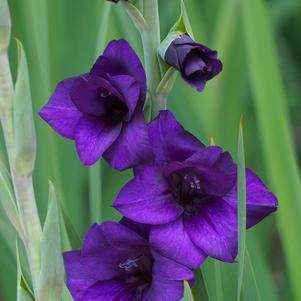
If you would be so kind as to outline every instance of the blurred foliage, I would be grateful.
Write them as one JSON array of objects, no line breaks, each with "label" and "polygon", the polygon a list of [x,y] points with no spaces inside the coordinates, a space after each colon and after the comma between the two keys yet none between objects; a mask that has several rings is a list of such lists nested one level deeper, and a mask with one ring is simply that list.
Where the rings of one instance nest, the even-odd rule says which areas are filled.
[{"label": "blurred foliage", "polygon": [[[301,106],[301,70],[301,0],[243,0],[185,0],[196,39],[219,52],[224,64],[223,74],[207,84],[206,90],[201,94],[194,91],[179,78],[169,100],[169,107],[188,130],[208,144],[208,134],[213,135],[215,142],[231,152],[236,158],[237,132],[240,115],[244,115],[244,136],[246,155],[246,165],[256,171],[279,197],[279,211],[247,233],[248,256],[252,265],[248,267],[257,279],[256,289],[260,292],[261,299],[270,301],[285,300],[301,300],[299,283],[301,270],[297,271],[292,265],[301,261],[297,252],[301,247],[301,238],[293,235],[300,232],[300,195],[295,196],[300,186],[299,170],[301,150],[301,124],[300,120]],[[95,49],[99,49],[98,41],[104,0],[50,0],[8,0],[12,17],[12,36],[22,41],[28,57],[37,136],[37,158],[34,182],[40,215],[44,222],[47,208],[48,179],[54,182],[64,208],[81,237],[88,228],[92,219],[89,204],[89,181],[88,170],[79,163],[73,143],[57,135],[38,117],[37,112],[46,101],[58,82],[64,78],[85,72],[90,68],[95,58]],[[211,301],[231,301],[236,299],[237,266],[221,263],[218,269],[212,260],[208,260],[202,268],[205,286]],[[16,301],[16,269],[14,245],[15,236],[1,213],[0,301]],[[118,173],[102,161],[102,219],[118,219],[118,214],[112,209],[111,205],[120,188],[132,176],[130,171]],[[142,56],[141,44],[139,35],[120,5],[113,5],[109,20],[107,40],[125,37]],[[159,0],[163,38],[178,18],[180,1],[170,0]],[[10,48],[10,60],[14,78],[16,78],[17,59],[16,48],[13,42]],[[245,292],[244,299],[251,300]]]}]

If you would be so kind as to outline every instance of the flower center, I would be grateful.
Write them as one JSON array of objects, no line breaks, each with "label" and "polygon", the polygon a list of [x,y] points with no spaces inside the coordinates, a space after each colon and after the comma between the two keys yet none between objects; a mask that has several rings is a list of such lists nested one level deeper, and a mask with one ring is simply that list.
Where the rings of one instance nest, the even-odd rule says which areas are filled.
[{"label": "flower center", "polygon": [[140,298],[148,288],[152,281],[152,264],[153,264],[151,256],[146,254],[142,254],[131,259],[130,257],[123,262],[119,263],[119,267],[123,272],[121,277],[126,284],[135,289],[136,296]]},{"label": "flower center", "polygon": [[192,172],[181,172],[179,173],[175,173],[170,176],[170,182],[173,194],[176,200],[184,209],[184,214],[189,215],[193,215],[199,210],[203,203],[207,201],[210,196],[206,195],[202,190],[201,182],[198,176]]},{"label": "flower center", "polygon": [[114,95],[109,91],[103,88],[100,92],[100,96],[104,102],[106,110],[106,114],[109,120],[113,123],[118,123],[123,120],[123,119],[126,115],[128,113],[128,109],[127,105],[116,96]]}]

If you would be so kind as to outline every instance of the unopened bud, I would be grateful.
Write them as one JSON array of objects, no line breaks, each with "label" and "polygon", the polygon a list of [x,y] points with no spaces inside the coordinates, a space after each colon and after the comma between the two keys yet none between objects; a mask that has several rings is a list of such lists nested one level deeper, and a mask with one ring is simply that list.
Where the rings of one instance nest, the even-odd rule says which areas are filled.
[{"label": "unopened bud", "polygon": [[17,173],[21,175],[28,175],[32,173],[34,167],[36,151],[36,139],[33,115],[29,80],[28,67],[25,53],[21,42],[17,41],[18,51],[18,74],[14,92],[13,105],[13,109],[15,148],[15,165]]}]

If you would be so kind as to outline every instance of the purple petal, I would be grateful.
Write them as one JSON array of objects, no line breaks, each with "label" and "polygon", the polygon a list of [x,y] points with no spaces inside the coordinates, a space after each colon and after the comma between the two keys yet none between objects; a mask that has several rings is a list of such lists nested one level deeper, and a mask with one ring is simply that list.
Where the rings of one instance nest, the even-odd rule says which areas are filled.
[{"label": "purple petal", "polygon": [[146,166],[140,173],[136,175],[134,179],[127,183],[120,192],[113,206],[121,213],[128,218],[140,223],[151,224],[162,224],[170,222],[174,220],[182,213],[183,209],[173,199],[173,197],[169,191],[169,186],[165,179],[162,175],[160,169],[156,167],[150,167]]},{"label": "purple petal", "polygon": [[217,197],[213,197],[205,203],[203,203],[199,212],[193,216],[187,216],[184,220],[184,226],[192,240],[204,253],[211,257],[227,262],[233,262],[237,254],[237,215],[235,210],[226,202],[222,199]]},{"label": "purple petal", "polygon": [[159,277],[171,280],[177,280],[181,281],[186,280],[190,280],[194,278],[194,274],[193,273],[190,269],[185,266],[178,263],[164,256],[153,250],[152,254],[154,261],[152,272],[153,277],[157,278],[158,277]]},{"label": "purple petal", "polygon": [[118,75],[129,75],[135,78],[139,84],[140,88],[140,99],[144,102],[146,95],[146,76],[141,62],[139,58],[126,40],[120,39],[122,40],[115,40],[110,42],[106,48],[102,56],[99,57],[91,70],[91,73],[102,77],[109,73],[111,76]]},{"label": "purple petal", "polygon": [[116,169],[121,170],[131,167],[134,167],[141,164],[145,164],[153,161],[153,154],[151,149],[147,132],[147,127],[145,123],[144,118],[142,113],[136,113],[132,120],[128,123],[124,123],[122,130],[118,138],[104,154],[104,158],[109,162],[112,167]]},{"label": "purple petal", "polygon": [[103,223],[99,226],[101,230],[104,234],[107,240],[110,244],[112,246],[114,246],[118,248],[125,248],[148,247],[148,242],[137,233],[129,228],[119,223],[113,222],[108,221]]},{"label": "purple petal", "polygon": [[138,301],[140,300],[135,292],[135,287],[131,286],[123,281],[117,280],[112,280],[97,282],[86,291],[81,299],[74,301],[122,301]]},{"label": "purple petal", "polygon": [[79,110],[83,113],[98,116],[102,116],[106,114],[106,102],[109,101],[107,97],[101,97],[102,89],[118,98],[122,99],[120,93],[106,80],[96,76],[86,75],[77,78],[74,82],[72,87],[71,94],[71,98],[73,102]]},{"label": "purple petal", "polygon": [[193,51],[187,56],[186,61],[187,61],[185,65],[184,63],[184,74],[188,77],[192,75],[192,74],[201,70],[203,70],[204,67],[206,67],[206,64],[202,59],[199,54],[194,51]]},{"label": "purple petal", "polygon": [[196,268],[206,259],[206,255],[194,244],[184,227],[182,216],[175,221],[174,221],[165,225],[152,226],[150,234],[150,242],[152,246],[162,254],[178,262],[191,268]]},{"label": "purple petal", "polygon": [[149,134],[151,145],[153,146],[154,152],[156,156],[156,161],[160,163],[176,161],[183,161],[189,157],[195,152],[205,147],[198,139],[184,129],[177,121],[171,112],[167,111],[161,111],[158,117],[154,121],[150,123],[149,128]]},{"label": "purple petal", "polygon": [[74,82],[79,77],[72,77],[64,80],[58,84],[54,92],[51,96],[48,102],[41,110],[39,114],[56,132],[65,137],[70,139],[74,139],[75,133],[75,128],[83,114],[76,108],[71,100],[70,95],[71,88]]},{"label": "purple petal", "polygon": [[135,79],[131,76],[125,75],[120,75],[118,76],[108,76],[110,81],[115,88],[119,91],[122,96],[122,102],[123,100],[126,104],[129,110],[126,118],[124,119],[129,122],[133,115],[139,100],[140,89],[138,84]]},{"label": "purple petal", "polygon": [[122,127],[122,123],[120,123],[113,125],[103,118],[86,115],[80,119],[76,128],[75,140],[76,142],[76,148],[82,163],[87,166],[94,164],[119,136]]},{"label": "purple petal", "polygon": [[206,85],[206,80],[204,79],[199,79],[199,77],[195,77],[193,76],[189,77],[183,76],[183,78],[185,81],[199,92],[202,92],[204,89]]},{"label": "purple petal", "polygon": [[145,295],[145,299],[142,300],[167,301],[177,301],[181,300],[184,294],[184,290],[183,281],[174,281],[163,278],[162,278],[156,277],[158,278],[153,278],[151,287],[149,289]]},{"label": "purple petal", "polygon": [[[107,280],[121,275],[123,271],[119,268],[119,264],[131,251],[126,247],[114,248],[99,225],[94,224],[90,229],[85,237],[83,244],[83,248],[81,254],[80,262],[83,268],[82,269],[86,278],[97,280]],[[74,273],[69,273],[73,278],[77,277],[74,268]],[[96,265],[99,269],[94,269]]]},{"label": "purple petal", "polygon": [[213,59],[215,60],[211,60],[210,63],[212,69],[210,73],[208,74],[207,79],[207,80],[211,79],[221,72],[223,68],[223,65],[221,61],[217,59]]},{"label": "purple petal", "polygon": [[[86,257],[83,259],[79,251],[73,251],[64,253],[64,258],[67,276],[67,284],[72,296],[75,301],[101,300],[123,300],[121,299],[115,299],[117,296],[121,298],[120,293],[123,296],[133,296],[133,291],[131,292],[128,285],[122,282],[109,279],[120,275],[120,270],[118,267],[119,261],[114,262],[111,257],[115,254],[106,253],[105,254],[101,248],[101,252],[98,256],[98,260],[92,262],[91,259]],[[107,267],[115,265],[118,272],[113,274]],[[131,301],[136,299],[127,299]]]},{"label": "purple petal", "polygon": [[125,217],[124,217],[118,222],[121,224],[125,226],[138,234],[142,237],[147,240],[149,239],[150,225],[138,223],[131,220]]},{"label": "purple petal", "polygon": [[216,146],[211,146],[205,148],[194,154],[186,160],[185,159],[184,165],[192,167],[195,167],[195,171],[201,183],[203,193],[210,195],[224,196],[234,187],[236,183],[237,173],[237,168],[232,159],[231,155],[227,152],[223,152],[221,148]]},{"label": "purple petal", "polygon": [[93,277],[91,280],[89,273],[87,273],[85,266],[81,262],[81,252],[79,251],[64,252],[64,261],[67,277],[67,285],[73,297],[76,301],[81,299],[86,289],[88,289],[94,282]]},{"label": "purple petal", "polygon": [[[246,181],[247,203],[247,229],[253,226],[259,222],[264,218],[270,214],[277,210],[278,203],[277,199],[273,193],[269,191],[262,181],[250,169],[246,169]],[[237,206],[237,185],[232,190],[224,199],[236,210]]]}]

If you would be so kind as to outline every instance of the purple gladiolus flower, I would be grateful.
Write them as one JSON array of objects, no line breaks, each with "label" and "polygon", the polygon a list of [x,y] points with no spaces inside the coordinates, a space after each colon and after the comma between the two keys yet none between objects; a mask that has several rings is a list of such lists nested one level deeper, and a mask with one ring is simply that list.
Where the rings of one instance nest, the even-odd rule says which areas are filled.
[{"label": "purple gladiolus flower", "polygon": [[[64,253],[64,258],[67,275],[67,285],[75,301],[119,301],[123,300],[140,301],[176,301],[180,300],[183,295],[183,280],[189,280],[193,279],[193,273],[187,268],[161,255],[154,250],[150,248],[148,241],[142,236],[122,224],[113,222],[105,222],[99,225],[94,224],[89,231],[85,238],[82,250],[68,252]],[[139,224],[134,227],[139,229]],[[142,234],[146,230],[143,227]]]},{"label": "purple gladiolus flower", "polygon": [[[155,161],[153,165],[140,166],[135,172],[135,177],[122,189],[113,206],[126,217],[134,221],[151,225],[150,236],[150,243],[163,254],[194,269],[203,262],[208,255],[226,262],[233,262],[237,254],[237,168],[228,152],[223,152],[221,148],[216,146],[206,147],[193,136],[186,132],[169,111],[161,111],[159,116],[149,126],[149,138],[155,154]],[[246,174],[247,202],[247,228],[251,227],[277,209],[277,201],[275,197],[252,171],[247,169]]]},{"label": "purple gladiolus flower", "polygon": [[102,156],[116,169],[123,169],[134,166],[149,159],[146,154],[148,147],[147,131],[142,110],[146,95],[146,76],[142,65],[138,57],[128,43],[124,40],[110,42],[102,55],[97,60],[89,73],[63,80],[58,86],[48,102],[40,111],[40,115],[56,132],[65,137],[75,140],[76,148],[82,163],[88,166],[93,164]]},{"label": "purple gladiolus flower", "polygon": [[222,68],[222,63],[217,57],[217,52],[212,50],[205,46],[197,43],[191,39],[189,35],[183,33],[183,35],[175,39],[166,50],[164,59],[168,64],[172,66],[180,72],[184,80],[199,91],[203,90],[207,81],[211,79],[221,72]]}]

